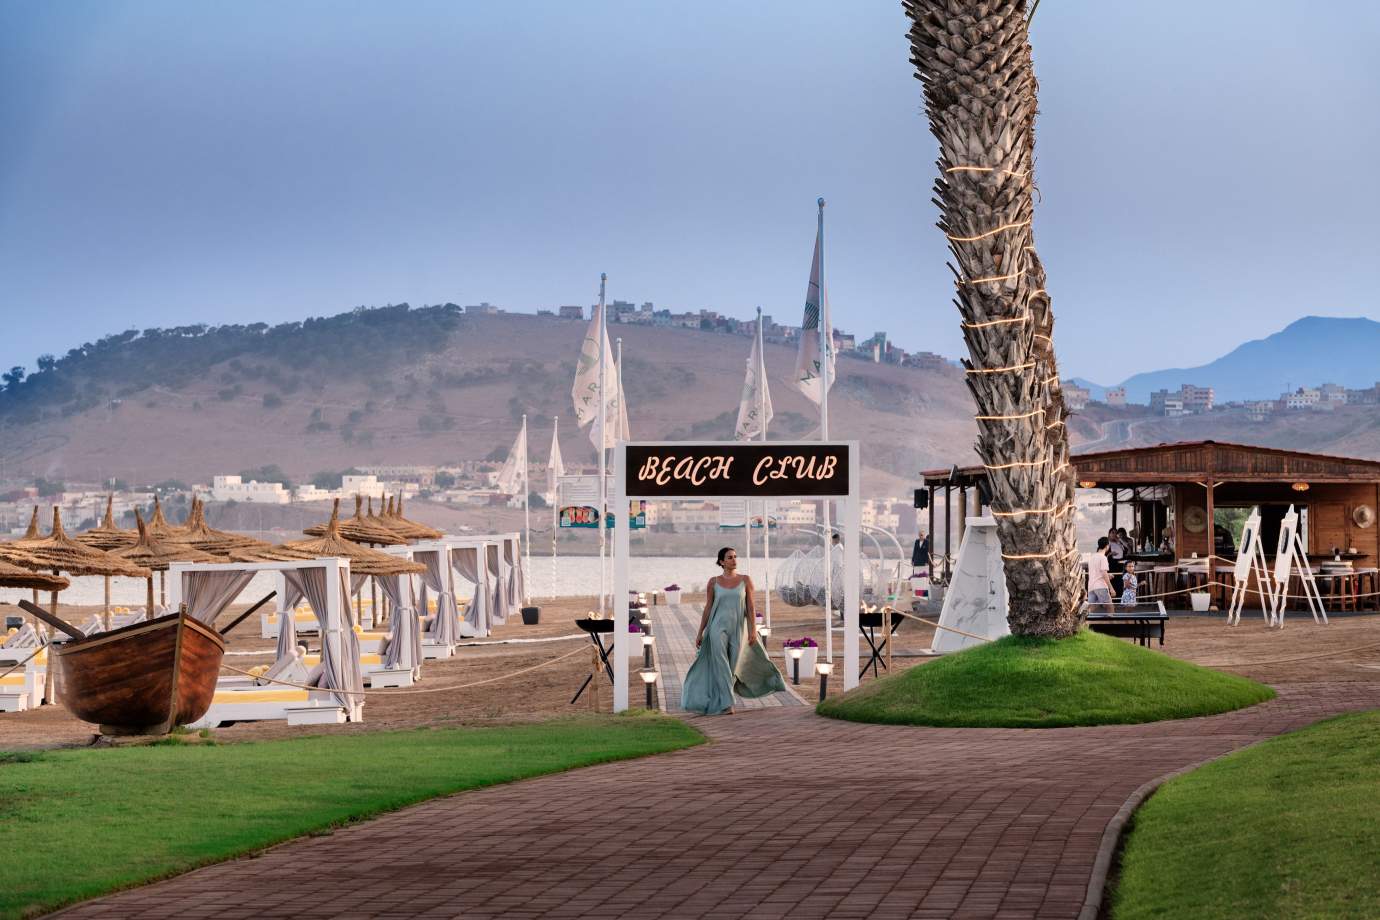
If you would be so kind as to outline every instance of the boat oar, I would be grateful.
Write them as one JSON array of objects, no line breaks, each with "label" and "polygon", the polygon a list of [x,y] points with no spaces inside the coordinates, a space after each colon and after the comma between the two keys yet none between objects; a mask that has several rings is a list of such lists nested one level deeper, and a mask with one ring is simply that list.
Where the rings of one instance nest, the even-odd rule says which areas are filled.
[{"label": "boat oar", "polygon": [[276,590],[271,592],[256,603],[238,617],[223,629],[219,631],[223,637],[226,635],[234,628],[258,610],[276,596]]},{"label": "boat oar", "polygon": [[58,617],[27,600],[19,600],[16,604],[31,615],[79,640],[87,638],[85,634],[75,627]]}]

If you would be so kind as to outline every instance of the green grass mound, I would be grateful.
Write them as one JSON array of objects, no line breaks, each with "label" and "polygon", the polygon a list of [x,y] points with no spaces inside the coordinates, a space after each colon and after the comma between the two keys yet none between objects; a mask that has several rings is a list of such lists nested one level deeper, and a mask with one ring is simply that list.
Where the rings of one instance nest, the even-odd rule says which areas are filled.
[{"label": "green grass mound", "polygon": [[291,740],[223,745],[185,743],[175,736],[150,746],[0,754],[0,918],[22,917],[224,859],[441,795],[594,764],[685,748],[705,740],[679,719],[640,714],[566,719],[527,725],[308,736]]},{"label": "green grass mound", "polygon": [[1376,790],[1380,788],[1380,711],[1339,717],[1234,753],[1165,784],[1135,813],[1124,851],[1120,879],[1112,898],[1112,917],[1118,920],[1153,917],[1230,918],[1380,918],[1380,824],[1377,820]]},{"label": "green grass mound", "polygon": [[1274,697],[1273,689],[1247,679],[1197,666],[1121,640],[1084,630],[1069,639],[1057,640],[1010,637],[975,647],[876,681],[817,705],[820,715],[860,722],[933,726],[1034,728],[1138,723],[1199,716],[1239,709]]}]

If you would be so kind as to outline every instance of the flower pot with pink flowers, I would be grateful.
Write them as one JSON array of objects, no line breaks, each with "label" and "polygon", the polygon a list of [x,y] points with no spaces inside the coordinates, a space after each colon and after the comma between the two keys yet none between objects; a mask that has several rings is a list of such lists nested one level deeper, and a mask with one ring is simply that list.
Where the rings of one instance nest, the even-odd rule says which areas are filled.
[{"label": "flower pot with pink flowers", "polygon": [[663,588],[667,605],[681,604],[682,589],[678,584],[673,583]]},{"label": "flower pot with pink flowers", "polygon": [[818,653],[818,644],[812,637],[806,636],[798,639],[789,639],[784,641],[783,648],[784,671],[787,679],[793,679],[795,664],[791,649],[801,649],[799,669],[800,679],[806,679],[814,674]]}]

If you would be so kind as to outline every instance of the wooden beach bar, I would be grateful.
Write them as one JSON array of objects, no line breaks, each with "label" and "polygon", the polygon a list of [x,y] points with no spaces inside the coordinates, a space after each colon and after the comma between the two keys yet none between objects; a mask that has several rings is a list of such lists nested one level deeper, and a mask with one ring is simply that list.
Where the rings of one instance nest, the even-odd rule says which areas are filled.
[{"label": "wooden beach bar", "polygon": [[[1077,454],[1072,457],[1081,496],[1094,489],[1110,498],[1110,527],[1125,527],[1135,538],[1137,551],[1129,555],[1155,594],[1194,585],[1214,586],[1219,597],[1230,583],[1236,550],[1232,525],[1254,507],[1261,509],[1260,536],[1267,555],[1273,555],[1283,515],[1292,504],[1300,513],[1300,531],[1330,610],[1376,606],[1378,541],[1375,510],[1380,506],[1380,461],[1342,457],[1205,440]],[[923,471],[929,502],[930,534],[938,523],[945,533],[945,548],[952,529],[952,499],[957,492],[958,537],[961,542],[965,516],[982,514],[989,492],[983,466]],[[936,522],[936,504],[943,501],[944,522]]]}]

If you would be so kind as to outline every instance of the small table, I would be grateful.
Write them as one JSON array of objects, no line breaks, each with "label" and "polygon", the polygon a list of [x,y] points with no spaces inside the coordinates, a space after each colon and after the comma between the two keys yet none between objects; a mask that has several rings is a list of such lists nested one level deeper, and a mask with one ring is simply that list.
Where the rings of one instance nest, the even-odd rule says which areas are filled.
[{"label": "small table", "polygon": [[879,678],[878,664],[884,669],[888,666],[881,656],[886,647],[903,620],[903,616],[898,613],[891,613],[890,633],[884,637],[879,645],[876,639],[876,631],[884,625],[884,613],[878,612],[859,612],[858,619],[860,631],[871,647],[871,656],[860,672],[860,676],[864,675],[871,666],[875,676]]},{"label": "small table", "polygon": [[1118,637],[1134,639],[1139,645],[1149,648],[1152,638],[1157,637],[1159,645],[1163,646],[1168,615],[1161,601],[1154,604],[1141,604],[1117,608],[1123,612],[1110,613],[1089,613],[1085,615],[1089,629],[1095,632]]},{"label": "small table", "polygon": [[[602,643],[601,634],[613,634],[615,626],[615,621],[611,619],[602,619],[598,620],[585,618],[575,620],[577,627],[589,634],[592,642],[597,649],[610,683],[614,684],[614,674],[612,665],[609,659],[609,652],[613,650],[613,643],[607,649]],[[571,701],[572,705],[576,703],[594,676],[592,671],[586,678]]]}]

